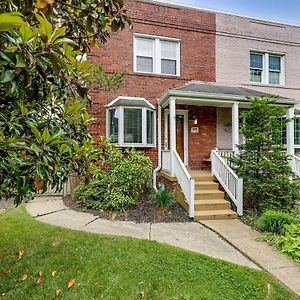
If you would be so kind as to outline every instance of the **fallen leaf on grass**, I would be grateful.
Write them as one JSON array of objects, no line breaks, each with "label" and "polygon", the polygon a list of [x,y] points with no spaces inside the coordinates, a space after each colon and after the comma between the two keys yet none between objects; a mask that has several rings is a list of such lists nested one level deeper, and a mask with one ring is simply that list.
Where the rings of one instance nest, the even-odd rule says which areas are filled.
[{"label": "fallen leaf on grass", "polygon": [[62,290],[63,289],[58,289],[55,291],[55,295],[58,296],[61,294]]},{"label": "fallen leaf on grass", "polygon": [[71,278],[68,283],[68,288],[69,288],[73,286],[74,286],[75,282],[76,281],[72,278]]},{"label": "fallen leaf on grass", "polygon": [[3,252],[0,252],[0,258],[2,258],[6,256],[7,254]]},{"label": "fallen leaf on grass", "polygon": [[41,278],[44,272],[43,271],[39,271],[38,274]]},{"label": "fallen leaf on grass", "polygon": [[44,281],[42,277],[40,277],[37,281],[38,284],[44,283],[42,282]]},{"label": "fallen leaf on grass", "polygon": [[5,275],[12,272],[12,270],[10,269],[5,269],[4,271],[0,272],[0,275]]},{"label": "fallen leaf on grass", "polygon": [[144,290],[141,290],[139,293],[140,298],[144,298],[145,294]]},{"label": "fallen leaf on grass", "polygon": [[26,281],[28,279],[28,275],[27,274],[23,274],[21,277],[21,281]]},{"label": "fallen leaf on grass", "polygon": [[20,260],[24,255],[24,251],[25,253],[24,249],[20,249],[18,252],[18,260]]},{"label": "fallen leaf on grass", "polygon": [[52,277],[54,278],[56,275],[57,271],[53,271],[51,274]]}]

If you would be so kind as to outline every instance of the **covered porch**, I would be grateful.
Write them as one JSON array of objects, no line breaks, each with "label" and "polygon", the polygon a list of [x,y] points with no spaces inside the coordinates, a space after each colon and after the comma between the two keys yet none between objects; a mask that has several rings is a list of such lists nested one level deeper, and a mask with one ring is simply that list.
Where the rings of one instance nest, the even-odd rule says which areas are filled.
[{"label": "covered porch", "polygon": [[[205,84],[201,82],[192,82],[181,87],[169,91],[158,101],[158,138],[159,158],[162,170],[177,179],[188,206],[190,217],[195,217],[195,209],[199,201],[208,198],[212,200],[223,200],[220,194],[212,193],[210,198],[207,193],[201,197],[197,196],[201,191],[198,177],[194,175],[196,171],[209,171],[212,177],[203,179],[208,185],[217,181],[230,197],[239,215],[243,215],[243,180],[236,175],[227,162],[227,157],[238,153],[237,145],[243,142],[243,138],[240,133],[240,111],[250,108],[249,97],[262,96],[260,92],[240,87],[230,87],[213,84]],[[287,151],[293,160],[297,160],[294,154],[294,126],[292,120],[287,127]],[[277,104],[286,108],[286,116],[292,119],[294,115],[294,100],[280,97]],[[209,190],[202,185],[203,189]],[[222,209],[226,206],[222,205]]]}]

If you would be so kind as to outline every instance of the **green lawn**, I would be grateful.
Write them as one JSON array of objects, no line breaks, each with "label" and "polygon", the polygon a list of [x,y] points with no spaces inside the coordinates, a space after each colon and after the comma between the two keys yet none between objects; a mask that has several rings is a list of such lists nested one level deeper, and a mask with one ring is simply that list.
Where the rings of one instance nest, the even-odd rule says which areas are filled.
[{"label": "green lawn", "polygon": [[[25,211],[24,206],[17,209],[12,209],[0,214],[0,272],[10,268],[12,272],[0,276],[0,299],[54,299],[56,290],[62,288],[62,293],[56,298],[73,300],[96,299],[197,299],[224,300],[243,299],[247,300],[272,299],[292,300],[297,298],[267,274],[204,256],[177,248],[155,242],[122,237],[102,236],[59,228],[44,224],[32,219]],[[39,277],[38,271],[43,271],[44,282],[40,284],[36,283]],[[70,278],[75,278],[75,285],[67,290],[67,285]],[[17,253],[19,249],[24,249],[24,255],[19,261]],[[28,274],[28,279],[24,281],[20,279],[23,274]],[[50,275],[52,271],[57,271],[55,278]],[[144,296],[140,293],[144,290]]]}]

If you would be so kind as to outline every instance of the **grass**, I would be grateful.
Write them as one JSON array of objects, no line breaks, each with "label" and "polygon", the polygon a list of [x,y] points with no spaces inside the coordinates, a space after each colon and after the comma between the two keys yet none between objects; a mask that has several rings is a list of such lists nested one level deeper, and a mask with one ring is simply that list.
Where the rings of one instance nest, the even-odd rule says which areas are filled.
[{"label": "grass", "polygon": [[[200,300],[204,299],[215,300],[235,299],[256,300],[265,299],[280,300],[288,300],[299,299],[271,277],[265,273],[207,257],[188,251],[155,242],[122,237],[105,236],[69,230],[41,223],[33,219],[28,215],[23,206],[0,214],[0,272],[6,269],[12,269],[11,273],[0,275],[0,299],[55,299],[55,290],[62,288],[62,293],[56,298],[73,300],[98,299],[190,299]],[[39,271],[44,271],[43,283],[37,284]],[[75,278],[75,285],[68,289],[67,285],[70,278]],[[24,256],[18,260],[18,249],[24,249]],[[24,281],[20,279],[23,274],[28,274],[28,279]],[[50,277],[52,270],[57,272],[55,278]]]}]

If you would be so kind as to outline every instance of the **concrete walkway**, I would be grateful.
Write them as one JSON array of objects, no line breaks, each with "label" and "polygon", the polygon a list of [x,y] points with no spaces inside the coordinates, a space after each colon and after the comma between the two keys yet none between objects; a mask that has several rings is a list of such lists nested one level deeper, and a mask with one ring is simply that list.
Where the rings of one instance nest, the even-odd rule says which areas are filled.
[{"label": "concrete walkway", "polygon": [[234,247],[239,250],[263,269],[272,275],[297,294],[300,295],[300,265],[292,261],[279,253],[276,249],[265,242],[261,242],[257,240],[260,235],[261,234],[238,220],[211,220],[209,221],[201,221],[201,223],[215,232],[227,241]]},{"label": "concrete walkway", "polygon": [[70,209],[64,205],[61,197],[38,197],[26,204],[27,211],[36,219],[42,222],[67,228],[102,234],[106,234],[124,236],[152,240],[194,251],[202,254],[221,259],[244,266],[256,269],[260,269],[258,266],[221,238],[217,234],[198,223],[137,223],[126,221],[114,221],[102,219],[89,213],[75,211]]}]

